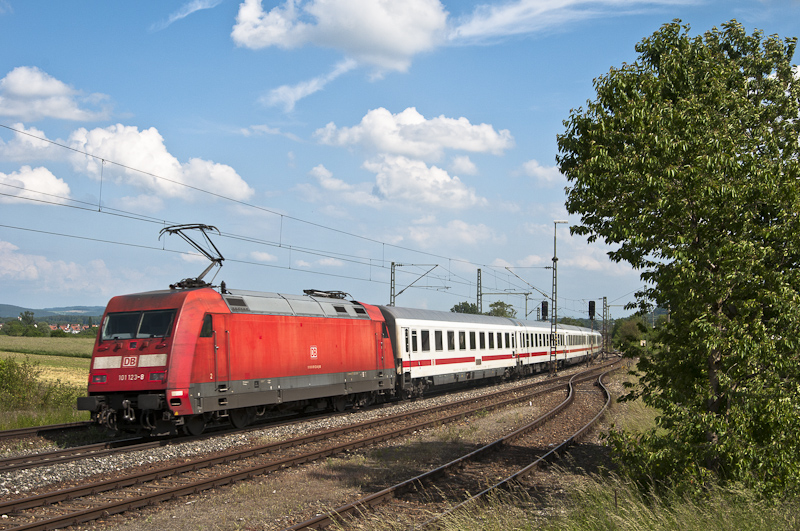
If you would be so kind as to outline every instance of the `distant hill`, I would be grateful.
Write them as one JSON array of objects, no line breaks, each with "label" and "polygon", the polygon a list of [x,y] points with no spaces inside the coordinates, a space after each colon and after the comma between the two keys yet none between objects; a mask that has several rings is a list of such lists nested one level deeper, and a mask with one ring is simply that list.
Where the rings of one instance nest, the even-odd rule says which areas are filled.
[{"label": "distant hill", "polygon": [[0,304],[0,318],[10,318],[17,317],[22,313],[26,311],[32,311],[36,319],[58,316],[102,316],[105,308],[101,306],[80,306],[58,307],[39,309],[34,309],[5,304]]}]

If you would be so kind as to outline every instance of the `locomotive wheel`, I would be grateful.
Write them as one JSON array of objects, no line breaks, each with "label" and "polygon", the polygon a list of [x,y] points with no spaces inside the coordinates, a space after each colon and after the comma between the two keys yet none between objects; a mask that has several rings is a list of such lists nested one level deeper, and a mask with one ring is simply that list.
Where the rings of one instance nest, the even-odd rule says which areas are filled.
[{"label": "locomotive wheel", "polygon": [[186,419],[183,426],[183,430],[186,435],[195,436],[199,436],[204,430],[206,426],[206,423],[203,415],[195,415]]},{"label": "locomotive wheel", "polygon": [[241,429],[247,426],[251,421],[251,417],[246,409],[242,408],[238,409],[230,410],[228,415],[231,423],[236,429]]},{"label": "locomotive wheel", "polygon": [[343,396],[339,396],[334,398],[333,398],[332,402],[334,410],[338,412],[343,412],[346,408],[346,398]]}]

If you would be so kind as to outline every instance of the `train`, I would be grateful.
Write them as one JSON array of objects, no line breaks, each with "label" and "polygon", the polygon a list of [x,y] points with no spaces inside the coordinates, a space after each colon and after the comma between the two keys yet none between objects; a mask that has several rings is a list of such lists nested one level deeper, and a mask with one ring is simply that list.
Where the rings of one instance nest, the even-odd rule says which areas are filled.
[{"label": "train", "polygon": [[588,328],[559,324],[554,335],[548,322],[369,304],[356,301],[343,292],[307,290],[301,295],[226,289],[223,282],[219,287],[204,285],[117,296],[108,301],[93,349],[87,394],[77,399],[77,409],[91,412],[93,422],[110,430],[158,434],[182,432],[196,436],[211,425],[228,423],[241,428],[261,417],[287,410],[333,409],[337,411],[395,399],[413,399],[431,391],[473,383],[497,381],[544,371],[553,363],[562,366],[588,360],[600,351],[601,333]]}]

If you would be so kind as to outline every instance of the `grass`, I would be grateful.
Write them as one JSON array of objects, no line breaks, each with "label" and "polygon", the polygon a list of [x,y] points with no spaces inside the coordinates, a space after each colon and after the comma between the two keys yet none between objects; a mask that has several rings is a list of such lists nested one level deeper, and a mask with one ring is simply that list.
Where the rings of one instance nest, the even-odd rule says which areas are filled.
[{"label": "grass", "polygon": [[[459,511],[446,517],[440,529],[447,531],[473,530],[490,531],[512,530],[571,531],[725,531],[729,530],[766,531],[800,529],[800,505],[797,500],[764,501],[742,487],[713,488],[702,498],[683,497],[673,494],[657,497],[644,494],[627,480],[613,474],[602,476],[581,476],[564,487],[569,495],[539,495],[536,491],[519,489],[511,493],[501,493],[491,496],[487,503]],[[654,426],[658,412],[636,401],[617,405],[613,411],[615,425],[632,431],[641,432]],[[394,529],[390,526],[377,524],[369,529]],[[628,379],[628,375],[622,374],[615,378]]]},{"label": "grass", "polygon": [[738,487],[714,488],[701,499],[673,496],[649,497],[619,477],[612,476],[605,478],[593,478],[579,485],[572,491],[566,514],[553,520],[541,528],[546,531],[557,530],[577,530],[684,531],[725,531],[730,530],[765,531],[797,529],[800,524],[800,508],[795,504],[773,504],[756,498],[751,492]]},{"label": "grass", "polygon": [[25,354],[58,356],[67,357],[90,358],[95,339],[88,337],[68,337],[64,338],[50,337],[32,337],[0,335],[0,351]]},{"label": "grass", "polygon": [[[0,430],[89,420],[88,412],[75,410],[77,396],[85,395],[89,360],[75,360],[71,358],[48,357],[51,365],[44,369],[33,357],[7,353],[0,357]],[[43,377],[48,369],[51,374],[63,370],[69,380],[78,379],[83,384],[66,383],[59,378]],[[82,363],[86,367],[74,367],[76,361]],[[60,366],[58,360],[63,361]]]}]

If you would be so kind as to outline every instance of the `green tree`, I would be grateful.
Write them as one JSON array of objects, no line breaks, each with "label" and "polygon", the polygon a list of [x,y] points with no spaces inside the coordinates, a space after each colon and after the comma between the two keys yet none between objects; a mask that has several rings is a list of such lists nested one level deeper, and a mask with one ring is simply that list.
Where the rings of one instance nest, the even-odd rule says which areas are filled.
[{"label": "green tree", "polygon": [[20,313],[20,319],[23,325],[27,327],[28,326],[32,326],[36,323],[34,313],[33,311],[25,311]]},{"label": "green tree", "polygon": [[615,321],[612,331],[612,341],[615,346],[619,346],[623,351],[631,355],[639,355],[641,354],[638,348],[639,343],[642,339],[646,339],[645,332],[645,326],[640,316],[635,316],[628,318]]},{"label": "green tree", "polygon": [[558,165],[569,181],[567,209],[582,216],[572,231],[616,246],[610,257],[633,265],[647,285],[636,295],[643,310],[654,304],[670,309],[670,318],[657,337],[663,348],[641,353],[639,386],[630,392],[661,411],[659,428],[636,440],[618,432],[612,439],[628,471],[643,477],[684,479],[683,487],[714,478],[743,481],[768,493],[800,493],[800,318],[797,311],[800,296],[800,194],[798,163],[800,147],[800,84],[791,61],[797,40],[746,32],[735,20],[692,38],[689,27],[674,21],[637,44],[638,59],[594,80],[597,99],[570,114],[564,134],[558,136]]},{"label": "green tree", "polygon": [[477,304],[466,302],[468,301],[464,301],[457,304],[450,309],[450,311],[456,313],[475,314],[479,314]]},{"label": "green tree", "polygon": [[5,323],[2,329],[3,334],[10,336],[20,336],[24,335],[25,328],[19,320],[12,320]]},{"label": "green tree", "polygon": [[486,314],[488,315],[513,318],[516,317],[516,311],[513,306],[509,304],[502,301],[497,301],[490,304],[490,311]]}]

